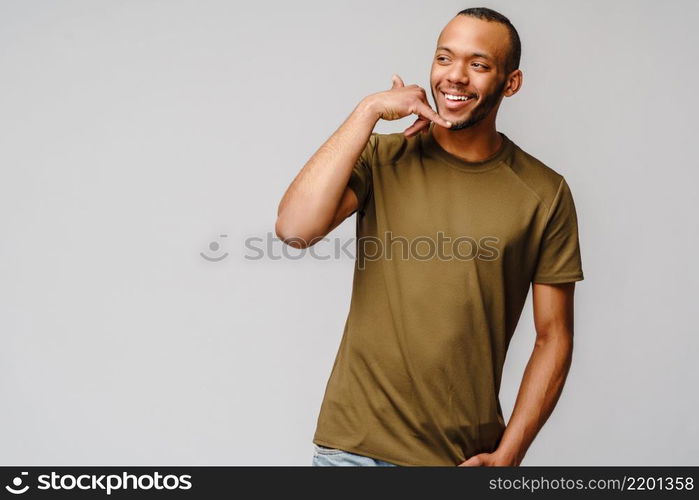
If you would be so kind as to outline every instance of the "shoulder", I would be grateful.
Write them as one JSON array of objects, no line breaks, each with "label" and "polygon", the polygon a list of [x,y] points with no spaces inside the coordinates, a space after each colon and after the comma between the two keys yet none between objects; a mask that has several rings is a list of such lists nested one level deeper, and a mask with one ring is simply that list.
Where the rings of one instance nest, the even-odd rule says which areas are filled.
[{"label": "shoulder", "polygon": [[404,156],[413,154],[417,145],[416,136],[407,139],[402,132],[385,134],[373,132],[370,138],[370,144],[372,144],[375,157],[383,162],[393,162]]},{"label": "shoulder", "polygon": [[508,165],[512,173],[537,197],[548,207],[553,204],[563,187],[567,187],[565,179],[563,175],[553,168],[515,144]]}]

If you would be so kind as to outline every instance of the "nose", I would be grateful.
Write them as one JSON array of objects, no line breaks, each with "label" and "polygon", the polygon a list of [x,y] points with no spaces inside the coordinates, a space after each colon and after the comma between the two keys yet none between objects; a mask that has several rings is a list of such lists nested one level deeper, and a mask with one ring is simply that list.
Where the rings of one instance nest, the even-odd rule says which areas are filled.
[{"label": "nose", "polygon": [[467,85],[469,82],[468,74],[464,67],[464,63],[460,62],[454,62],[451,66],[447,75],[447,79],[450,83],[463,85]]}]

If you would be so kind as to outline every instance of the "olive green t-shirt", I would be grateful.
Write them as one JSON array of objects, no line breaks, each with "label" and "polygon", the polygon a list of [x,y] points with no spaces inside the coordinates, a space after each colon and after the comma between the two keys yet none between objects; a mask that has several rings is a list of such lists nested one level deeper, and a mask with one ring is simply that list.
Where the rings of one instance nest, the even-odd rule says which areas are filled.
[{"label": "olive green t-shirt", "polygon": [[340,345],[324,394],[313,442],[401,465],[457,465],[477,453],[495,451],[505,428],[499,397],[502,371],[508,346],[532,282],[553,284],[583,280],[576,212],[571,191],[564,177],[514,144],[503,132],[501,148],[487,160],[471,163],[443,149],[432,136],[433,122],[428,133],[406,138],[402,133],[384,134],[372,133],[349,178],[349,186],[358,196],[356,258],[350,308]]}]

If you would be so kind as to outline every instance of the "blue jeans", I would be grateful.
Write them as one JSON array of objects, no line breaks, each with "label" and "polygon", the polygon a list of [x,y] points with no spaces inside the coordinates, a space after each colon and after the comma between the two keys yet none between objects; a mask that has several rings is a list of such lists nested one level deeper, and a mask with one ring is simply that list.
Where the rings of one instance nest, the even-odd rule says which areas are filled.
[{"label": "blue jeans", "polygon": [[381,460],[356,454],[342,450],[318,445],[314,443],[314,453],[312,462],[312,466],[398,466],[398,465]]}]

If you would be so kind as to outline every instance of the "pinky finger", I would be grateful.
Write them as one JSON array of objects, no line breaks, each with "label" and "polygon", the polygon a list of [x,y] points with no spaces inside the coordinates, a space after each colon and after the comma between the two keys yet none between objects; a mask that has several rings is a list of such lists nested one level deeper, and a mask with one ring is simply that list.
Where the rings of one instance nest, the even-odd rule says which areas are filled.
[{"label": "pinky finger", "polygon": [[409,128],[404,131],[404,135],[407,137],[411,137],[427,127],[430,123],[429,119],[422,117],[418,117],[415,121]]}]

